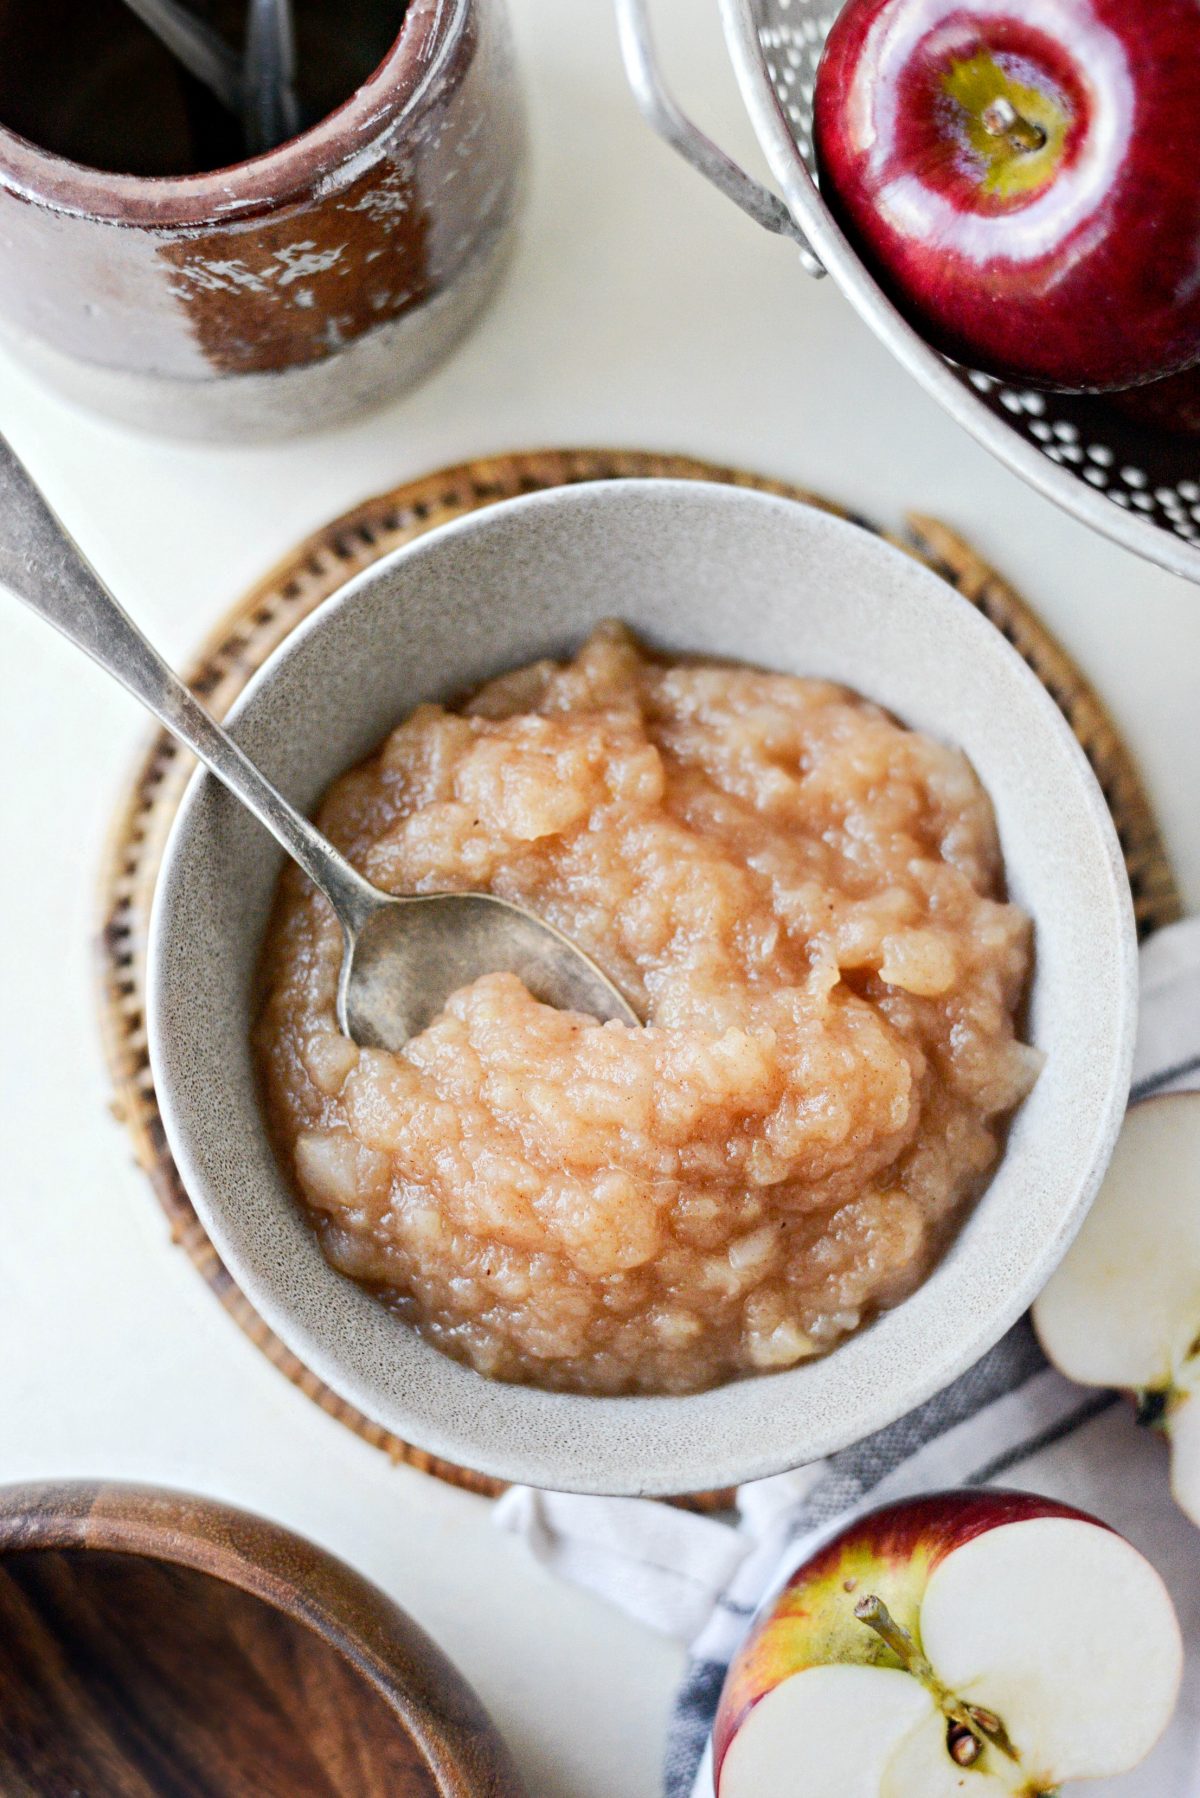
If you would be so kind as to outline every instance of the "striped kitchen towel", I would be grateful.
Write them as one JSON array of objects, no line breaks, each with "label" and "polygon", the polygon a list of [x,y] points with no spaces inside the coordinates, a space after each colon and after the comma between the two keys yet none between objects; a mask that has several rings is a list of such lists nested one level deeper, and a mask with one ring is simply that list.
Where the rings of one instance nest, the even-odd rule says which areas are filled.
[{"label": "striped kitchen towel", "polygon": [[[495,1507],[498,1525],[522,1536],[542,1563],[688,1645],[686,1672],[672,1713],[664,1771],[665,1798],[708,1798],[712,1790],[707,1740],[727,1666],[755,1613],[821,1540],[862,1510],[936,1488],[997,1482],[1024,1486],[1090,1508],[1132,1539],[1159,1566],[1180,1610],[1190,1663],[1173,1728],[1140,1770],[1086,1788],[1099,1798],[1200,1798],[1200,1535],[1170,1504],[1163,1447],[1114,1395],[1077,1388],[1048,1368],[1025,1319],[952,1386],[885,1430],[819,1464],[743,1487],[729,1521],[686,1513],[654,1501],[593,1498],[514,1488]],[[1141,1009],[1132,1098],[1200,1086],[1200,922],[1199,917],[1155,934],[1141,951]]]}]

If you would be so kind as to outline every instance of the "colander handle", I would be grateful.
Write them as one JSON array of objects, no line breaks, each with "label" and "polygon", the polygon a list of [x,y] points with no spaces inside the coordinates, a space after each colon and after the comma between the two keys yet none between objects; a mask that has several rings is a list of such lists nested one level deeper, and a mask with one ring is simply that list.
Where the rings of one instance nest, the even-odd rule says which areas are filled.
[{"label": "colander handle", "polygon": [[655,131],[700,173],[766,230],[789,238],[798,245],[802,267],[816,279],[826,272],[782,199],[748,173],[681,111],[664,82],[652,36],[649,15],[649,0],[615,0],[624,66],[640,112]]}]

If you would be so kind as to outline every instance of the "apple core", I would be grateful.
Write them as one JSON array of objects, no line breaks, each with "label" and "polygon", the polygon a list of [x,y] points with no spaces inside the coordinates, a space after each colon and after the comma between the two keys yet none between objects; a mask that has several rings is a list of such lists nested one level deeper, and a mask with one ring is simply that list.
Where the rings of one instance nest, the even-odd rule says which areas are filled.
[{"label": "apple core", "polygon": [[[875,1632],[904,1668],[924,1685],[947,1720],[946,1747],[951,1759],[959,1766],[972,1766],[990,1745],[994,1747],[1016,1764],[1018,1755],[1000,1718],[986,1708],[971,1704],[948,1689],[937,1676],[931,1664],[918,1647],[912,1635],[894,1620],[883,1601],[875,1594],[868,1594],[854,1606],[854,1615],[859,1621]],[[1055,1798],[1051,1791],[1033,1794],[1031,1798]]]},{"label": "apple core", "polygon": [[1050,81],[1041,86],[1016,80],[996,57],[985,52],[952,61],[939,86],[950,105],[935,109],[934,118],[946,131],[950,142],[967,158],[969,167],[980,174],[979,191],[984,200],[1018,201],[1042,189],[1055,176],[1077,114],[1067,94]]}]

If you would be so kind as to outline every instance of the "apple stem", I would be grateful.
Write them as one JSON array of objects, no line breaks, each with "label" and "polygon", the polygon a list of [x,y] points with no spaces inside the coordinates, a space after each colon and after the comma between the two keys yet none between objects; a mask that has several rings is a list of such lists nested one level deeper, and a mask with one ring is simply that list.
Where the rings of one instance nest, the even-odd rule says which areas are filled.
[{"label": "apple stem", "polygon": [[[893,1618],[885,1603],[875,1594],[866,1594],[854,1607],[854,1616],[879,1636],[905,1669],[925,1685],[954,1729],[950,1733],[956,1739],[947,1746],[958,1765],[971,1765],[985,1746],[993,1746],[1015,1762],[1019,1758],[1002,1722],[994,1713],[959,1699],[944,1686],[908,1631]],[[959,1758],[967,1753],[966,1734],[976,1742],[978,1751],[968,1759]],[[1042,1798],[1054,1798],[1054,1794],[1045,1794]]]},{"label": "apple stem", "polygon": [[880,1636],[906,1669],[928,1686],[935,1687],[937,1682],[931,1665],[918,1649],[910,1633],[894,1620],[885,1603],[876,1594],[868,1594],[855,1604],[854,1616]]},{"label": "apple stem", "polygon": [[1023,117],[1006,97],[998,96],[982,112],[981,121],[986,131],[993,136],[1005,137],[1014,148],[1029,152],[1041,149],[1046,144],[1046,133],[1042,128]]}]

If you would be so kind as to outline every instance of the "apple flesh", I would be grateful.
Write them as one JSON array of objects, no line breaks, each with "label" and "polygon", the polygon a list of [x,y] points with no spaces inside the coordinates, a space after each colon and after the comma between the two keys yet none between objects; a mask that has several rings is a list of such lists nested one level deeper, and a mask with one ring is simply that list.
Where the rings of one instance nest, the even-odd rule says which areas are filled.
[{"label": "apple flesh", "polygon": [[1086,1385],[1113,1386],[1134,1393],[1142,1421],[1163,1431],[1172,1446],[1172,1492],[1185,1514],[1200,1525],[1200,1091],[1150,1098],[1129,1112],[1104,1183],[1072,1249],[1033,1307],[1034,1324],[1048,1358],[1068,1377]]},{"label": "apple flesh", "polygon": [[823,193],[850,240],[886,292],[928,340],[953,358],[1003,378],[1072,390],[1108,391],[1158,379],[1200,361],[1200,7],[1192,0],[898,0],[849,0],[832,26],[819,68],[815,96],[814,142]]},{"label": "apple flesh", "polygon": [[1174,1608],[1158,1573],[1124,1538],[1082,1512],[1032,1495],[979,1489],[942,1494],[886,1508],[855,1521],[794,1575],[734,1658],[721,1699],[713,1738],[717,1798],[1001,1798],[1048,1798],[1064,1780],[1112,1776],[1138,1764],[1162,1733],[1175,1705],[1182,1672],[1182,1643]]}]

